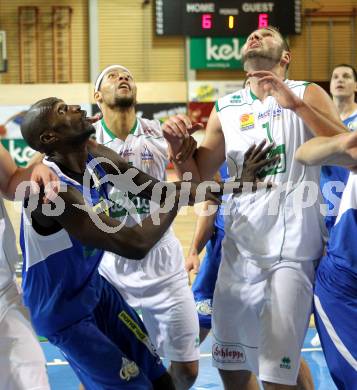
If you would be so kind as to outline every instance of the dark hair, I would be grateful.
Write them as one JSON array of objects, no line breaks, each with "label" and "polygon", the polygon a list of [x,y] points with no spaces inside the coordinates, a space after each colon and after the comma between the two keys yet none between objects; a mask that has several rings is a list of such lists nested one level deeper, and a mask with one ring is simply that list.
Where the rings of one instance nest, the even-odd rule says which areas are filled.
[{"label": "dark hair", "polygon": [[332,70],[331,76],[330,79],[332,76],[332,74],[335,69],[341,67],[346,67],[351,69],[354,77],[354,81],[357,82],[357,72],[355,68],[351,65],[347,64],[339,64],[335,66],[334,66]]},{"label": "dark hair", "polygon": [[44,151],[42,145],[40,141],[40,136],[43,132],[49,128],[49,116],[52,112],[54,105],[60,101],[60,99],[53,97],[43,99],[33,104],[25,115],[23,120],[21,124],[21,132],[23,137],[30,147],[38,151]]}]

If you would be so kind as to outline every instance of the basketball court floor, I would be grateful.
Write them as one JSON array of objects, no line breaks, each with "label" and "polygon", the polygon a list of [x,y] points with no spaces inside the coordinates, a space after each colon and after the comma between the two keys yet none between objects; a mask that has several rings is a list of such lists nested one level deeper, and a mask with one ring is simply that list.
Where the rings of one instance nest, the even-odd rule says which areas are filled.
[{"label": "basketball court floor", "polygon": [[[78,390],[79,382],[72,370],[59,350],[47,342],[40,342],[46,356],[50,382],[52,390]],[[302,351],[302,355],[309,365],[311,369],[316,390],[336,390],[328,371],[321,347],[315,347],[311,345],[311,339],[315,336],[316,332],[315,328],[311,327],[308,331]],[[211,339],[209,335],[201,347],[200,369],[198,378],[192,390],[216,390],[223,389],[217,370],[211,364],[211,356],[210,352],[211,344]],[[196,217],[194,207],[183,208],[175,220],[174,225],[175,232],[182,244],[185,254],[187,254],[190,246],[195,226]],[[14,203],[7,203],[7,208],[16,232],[19,232],[19,210]],[[18,276],[21,272],[19,267]],[[164,361],[165,365],[169,362]]]},{"label": "basketball court floor", "polygon": [[[47,342],[41,343],[47,359],[48,371],[52,390],[78,390],[79,382],[63,356],[56,347],[52,346]],[[336,390],[328,371],[321,347],[313,347],[310,340],[316,335],[316,330],[312,326],[308,331],[302,351],[302,355],[309,365],[312,373],[316,390]],[[200,368],[198,379],[191,390],[216,390],[223,389],[217,370],[211,364],[211,338],[209,335],[201,347]],[[184,208],[175,220],[174,227],[175,232],[183,245],[184,253],[187,254],[192,238],[195,226],[195,218],[194,208]],[[164,361],[165,365],[169,362]]]},{"label": "basketball court floor", "polygon": [[[79,382],[72,370],[58,349],[47,342],[41,343],[47,359],[48,371],[51,388],[53,390],[78,390]],[[313,377],[316,390],[336,390],[329,374],[321,348],[311,346],[311,340],[316,332],[314,328],[309,328],[302,352],[303,357],[307,362],[312,372]],[[217,370],[211,366],[211,359],[210,355],[211,339],[209,335],[201,347],[200,369],[198,378],[191,390],[216,390],[223,389]]]}]

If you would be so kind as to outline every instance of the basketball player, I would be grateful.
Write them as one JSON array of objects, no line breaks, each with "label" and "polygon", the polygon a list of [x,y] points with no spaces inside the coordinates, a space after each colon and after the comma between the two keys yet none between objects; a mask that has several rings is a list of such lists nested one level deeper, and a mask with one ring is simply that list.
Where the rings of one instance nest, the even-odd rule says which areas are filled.
[{"label": "basketball player", "polygon": [[349,174],[346,187],[342,195],[337,217],[334,224],[331,228],[326,254],[322,259],[317,270],[314,292],[314,307],[315,321],[325,357],[332,377],[339,390],[355,389],[357,382],[357,352],[356,341],[357,301],[357,249],[355,235],[357,228],[356,208],[357,178],[355,173],[357,168],[357,132],[343,134],[331,138],[325,137],[317,137],[300,146],[296,153],[296,159],[304,164],[311,165],[320,165],[324,164],[341,166],[353,170]]},{"label": "basketball player", "polygon": [[[123,173],[134,172],[117,154],[100,145],[92,146],[89,153],[88,138],[96,131],[79,106],[70,106],[55,97],[38,101],[25,115],[21,128],[23,137],[32,148],[48,156],[43,162],[59,175],[63,188],[50,208],[43,207],[40,203],[35,208],[31,198],[24,212],[21,230],[21,245],[24,258],[23,283],[25,304],[29,307],[33,325],[38,334],[47,337],[49,341],[60,348],[86,389],[174,389],[173,383],[151,343],[144,326],[135,311],[128,306],[121,296],[98,272],[98,267],[105,249],[133,259],[143,258],[169,227],[178,209],[178,191],[174,190],[174,201],[171,212],[156,213],[159,224],[148,218],[139,226],[121,228],[120,223],[106,216],[106,203],[110,185],[104,181],[107,173],[112,174],[117,173],[117,167]],[[131,183],[136,188],[146,187],[140,193],[142,197],[150,198],[158,181],[134,169],[136,175]],[[95,157],[106,157],[106,162],[99,164]],[[91,171],[90,182],[83,173]],[[191,187],[190,200],[194,195],[195,187]],[[134,176],[125,174],[121,181]],[[99,209],[99,216],[91,209]],[[108,178],[113,182],[113,174]],[[165,191],[170,194],[169,188]]]},{"label": "basketball player", "polygon": [[[333,70],[330,82],[330,92],[341,120],[346,127],[352,131],[357,130],[357,104],[355,101],[355,95],[357,91],[357,75],[356,70],[351,66],[346,64],[342,64],[336,66]],[[324,198],[329,210],[328,214],[325,218],[325,222],[328,230],[333,226],[336,218],[339,206],[339,199],[341,198],[343,190],[347,182],[349,171],[342,167],[323,166],[321,170],[321,187]],[[331,193],[334,195],[333,200],[327,195]],[[330,191],[328,190],[332,183],[334,183]]]},{"label": "basketball player", "polygon": [[[322,223],[318,201],[310,207],[301,206],[302,194],[306,181],[318,182],[319,169],[315,167],[305,167],[294,161],[293,156],[297,147],[315,135],[333,136],[345,130],[328,95],[317,85],[286,80],[286,73],[291,57],[287,44],[276,29],[269,27],[251,33],[242,49],[244,66],[249,78],[249,87],[219,99],[211,113],[203,142],[192,158],[176,166],[182,173],[189,171],[193,173],[193,180],[203,180],[211,178],[223,161],[227,160],[230,176],[235,175],[237,167],[241,166],[243,153],[251,144],[266,139],[275,144],[271,154],[280,156],[279,167],[264,169],[261,175],[278,187],[237,198],[233,196],[229,199],[231,211],[225,218],[225,239],[223,245],[223,254],[213,301],[213,363],[218,368],[226,389],[251,389],[249,382],[252,371],[262,380],[265,389],[296,389],[296,381],[300,364],[300,354],[309,320],[311,309],[315,262],[321,255],[323,247]],[[188,118],[183,116],[176,116],[167,121],[163,127],[165,137],[169,141],[173,154],[180,146],[182,137],[193,127]]]},{"label": "basketball player", "polygon": [[[7,214],[2,198],[0,198],[0,226],[1,230],[0,241],[1,250],[0,257],[0,388],[8,390],[50,390],[47,376],[44,355],[30,324],[26,310],[22,303],[21,291],[16,282],[15,273],[15,265],[19,258],[15,244],[16,238],[12,226]],[[43,185],[47,188],[52,183],[55,190],[58,180],[53,172],[42,164],[37,164],[25,169],[17,167],[10,155],[0,143],[0,189],[2,196],[14,200],[17,187],[24,181],[32,180],[39,185]]]},{"label": "basketball player", "polygon": [[[335,65],[333,70],[330,82],[330,91],[335,105],[342,121],[345,126],[352,131],[357,130],[357,104],[355,101],[355,95],[357,91],[357,73],[353,66],[346,64]],[[339,166],[322,166],[320,184],[322,192],[327,208],[327,214],[325,217],[325,224],[329,232],[334,225],[338,211],[341,197],[349,176],[349,171],[343,167]],[[320,345],[319,335],[317,334],[312,338],[311,343],[314,347]]]},{"label": "basketball player", "polygon": [[[156,245],[140,263],[109,252],[104,254],[100,267],[100,272],[122,295],[131,306],[142,313],[143,321],[159,354],[171,362],[170,371],[178,390],[186,390],[192,386],[198,374],[199,348],[199,326],[193,297],[184,267],[184,257],[181,245],[171,227]],[[133,166],[160,180],[166,180],[166,167],[169,161],[167,142],[163,136],[160,122],[138,117],[135,112],[137,88],[131,72],[121,65],[111,65],[102,71],[96,80],[94,97],[103,114],[103,118],[95,124],[97,141],[110,148]],[[145,219],[150,213],[150,201],[135,196],[131,200],[135,203],[137,212],[137,221]],[[111,216],[125,222],[129,227],[138,222],[129,217],[125,208],[118,204],[111,207]],[[111,198],[117,197],[120,202],[122,196],[115,188],[116,194],[112,194]]]}]

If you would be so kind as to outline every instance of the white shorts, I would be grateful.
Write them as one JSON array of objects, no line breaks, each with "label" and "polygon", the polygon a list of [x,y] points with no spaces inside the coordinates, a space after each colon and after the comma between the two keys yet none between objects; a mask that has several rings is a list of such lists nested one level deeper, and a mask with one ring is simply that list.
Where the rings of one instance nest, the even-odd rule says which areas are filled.
[{"label": "white shorts", "polygon": [[27,317],[27,313],[21,302],[21,297],[13,288],[7,292],[12,295],[17,294],[17,296],[8,307],[0,323],[0,389],[13,390],[50,390],[47,376],[45,357],[34,333]]},{"label": "white shorts", "polygon": [[213,318],[212,323],[213,339],[212,354],[214,367],[225,370],[248,370],[256,374],[260,380],[268,382],[289,385],[295,385],[299,369],[301,350],[307,329],[312,308],[313,285],[315,265],[314,261],[300,262],[282,261],[264,269],[257,266],[254,262],[244,259],[237,253],[234,262],[225,261],[224,254],[219,272],[213,300]]},{"label": "white shorts", "polygon": [[143,260],[139,261],[125,259],[110,253],[106,253],[100,266],[100,272],[111,284],[115,286],[130,306],[141,312],[144,323],[148,331],[149,335],[159,354],[170,361],[187,362],[199,360],[199,326],[198,317],[192,292],[188,284],[188,277],[183,265],[184,258],[181,245],[175,236],[169,234],[155,246]]}]

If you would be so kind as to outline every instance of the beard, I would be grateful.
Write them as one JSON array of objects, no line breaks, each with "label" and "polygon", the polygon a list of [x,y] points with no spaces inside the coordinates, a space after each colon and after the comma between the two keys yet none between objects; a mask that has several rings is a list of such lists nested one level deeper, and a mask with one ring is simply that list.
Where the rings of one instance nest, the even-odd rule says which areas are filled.
[{"label": "beard", "polygon": [[245,71],[248,64],[253,65],[254,70],[269,70],[279,63],[283,53],[283,46],[278,47],[270,50],[259,48],[250,50],[244,54],[243,53],[242,60]]},{"label": "beard", "polygon": [[74,136],[67,140],[69,144],[76,145],[80,145],[86,142],[90,137],[96,133],[96,131],[93,125],[90,125],[84,129],[83,132],[80,133]]},{"label": "beard", "polygon": [[134,96],[117,96],[116,98],[115,96],[114,102],[112,106],[112,108],[126,109],[136,105],[136,100]]}]

